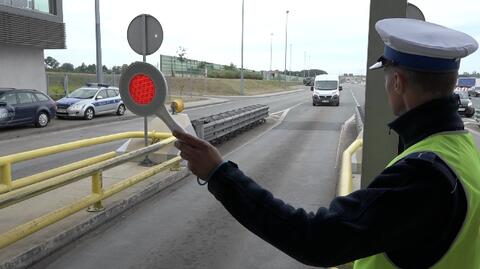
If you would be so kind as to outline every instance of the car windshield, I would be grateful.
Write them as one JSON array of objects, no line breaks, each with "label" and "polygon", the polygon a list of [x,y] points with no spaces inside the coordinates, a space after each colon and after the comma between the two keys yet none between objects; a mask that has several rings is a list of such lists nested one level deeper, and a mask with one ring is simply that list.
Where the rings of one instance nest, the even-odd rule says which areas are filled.
[{"label": "car windshield", "polygon": [[94,97],[97,91],[98,90],[93,89],[79,88],[71,93],[70,95],[69,93],[69,97],[83,99],[90,99]]},{"label": "car windshield", "polygon": [[318,90],[333,90],[337,89],[338,82],[336,81],[315,81],[315,89]]}]

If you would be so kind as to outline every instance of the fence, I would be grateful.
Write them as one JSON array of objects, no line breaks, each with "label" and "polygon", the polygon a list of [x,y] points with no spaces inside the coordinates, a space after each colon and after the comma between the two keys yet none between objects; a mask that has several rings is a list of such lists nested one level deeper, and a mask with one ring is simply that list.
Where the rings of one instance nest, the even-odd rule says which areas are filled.
[{"label": "fence", "polygon": [[[71,92],[74,90],[86,85],[88,83],[95,82],[97,81],[96,74],[78,73],[47,72],[47,76],[48,94],[50,96],[55,100],[59,99],[65,96],[65,90]],[[120,74],[116,74],[103,74],[104,83],[109,84],[113,86],[118,86],[120,78]]]}]

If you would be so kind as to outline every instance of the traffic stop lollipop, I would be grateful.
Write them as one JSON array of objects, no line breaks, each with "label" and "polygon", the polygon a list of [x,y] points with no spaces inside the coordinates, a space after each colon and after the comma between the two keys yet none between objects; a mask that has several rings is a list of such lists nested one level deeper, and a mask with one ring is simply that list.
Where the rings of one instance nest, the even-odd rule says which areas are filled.
[{"label": "traffic stop lollipop", "polygon": [[135,114],[144,117],[152,115],[158,116],[168,127],[172,131],[176,130],[186,132],[172,117],[168,112],[164,104],[168,93],[168,86],[165,78],[163,74],[153,66],[144,62],[135,62],[129,66],[122,75],[121,77],[119,86],[122,99],[127,108]]}]

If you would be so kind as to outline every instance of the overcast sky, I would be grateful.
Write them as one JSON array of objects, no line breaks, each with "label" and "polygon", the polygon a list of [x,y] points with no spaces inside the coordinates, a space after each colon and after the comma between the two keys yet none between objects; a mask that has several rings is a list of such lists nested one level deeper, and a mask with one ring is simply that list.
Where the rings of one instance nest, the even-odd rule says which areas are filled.
[{"label": "overcast sky", "polygon": [[[285,28],[286,10],[290,10],[288,17],[288,48],[287,69],[300,70],[306,67],[322,69],[333,74],[349,73],[364,74],[366,69],[369,5],[370,1],[364,0],[245,0],[244,66],[249,69],[260,70],[268,70],[270,66],[270,39],[273,32],[273,69],[284,70]],[[103,64],[109,67],[141,60],[141,56],[131,50],[126,39],[128,23],[136,16],[143,13],[152,15],[158,19],[164,29],[164,42],[157,52],[147,57],[147,61],[155,65],[159,62],[159,54],[175,55],[178,47],[182,46],[186,48],[188,58],[222,64],[233,63],[240,67],[241,29],[241,0],[138,0],[132,1],[100,0],[102,46]],[[91,64],[96,62],[95,41],[95,23],[94,0],[63,0],[64,21],[66,24],[67,50],[45,50],[45,57],[52,56],[62,63],[69,62],[76,66],[82,63]],[[417,0],[411,2],[420,8],[428,21],[444,25],[471,34],[478,42],[480,39],[480,0],[439,1],[435,0]],[[480,71],[480,51],[462,61],[461,72]],[[292,47],[291,62],[290,64],[290,43]]]}]

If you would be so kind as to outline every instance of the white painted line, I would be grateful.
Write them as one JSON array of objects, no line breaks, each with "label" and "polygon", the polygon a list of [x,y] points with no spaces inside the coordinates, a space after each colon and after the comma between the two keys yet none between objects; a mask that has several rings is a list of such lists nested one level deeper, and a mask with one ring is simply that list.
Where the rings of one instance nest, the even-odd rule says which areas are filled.
[{"label": "white painted line", "polygon": [[361,106],[360,105],[353,92],[351,89],[349,89],[354,100],[357,106]]},{"label": "white painted line", "polygon": [[279,125],[286,117],[290,110],[300,105],[305,103],[306,102],[301,102],[297,104],[284,110],[273,113],[271,115],[273,114],[282,113],[282,114],[279,120],[272,126],[263,132],[246,142],[230,152],[224,155],[225,158],[230,155],[237,152],[238,151],[248,145],[254,141],[258,140],[260,138]]}]

